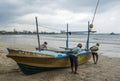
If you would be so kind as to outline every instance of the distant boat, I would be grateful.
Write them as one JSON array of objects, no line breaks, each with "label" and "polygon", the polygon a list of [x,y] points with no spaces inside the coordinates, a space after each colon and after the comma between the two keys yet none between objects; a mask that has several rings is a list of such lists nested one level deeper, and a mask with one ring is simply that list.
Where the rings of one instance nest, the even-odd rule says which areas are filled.
[{"label": "distant boat", "polygon": [[119,35],[113,32],[111,32],[110,35]]}]

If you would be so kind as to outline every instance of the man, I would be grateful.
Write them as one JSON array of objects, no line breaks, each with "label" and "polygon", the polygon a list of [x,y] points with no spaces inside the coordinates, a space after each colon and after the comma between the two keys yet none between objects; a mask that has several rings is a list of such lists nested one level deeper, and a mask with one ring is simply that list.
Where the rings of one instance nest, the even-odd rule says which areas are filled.
[{"label": "man", "polygon": [[41,46],[40,44],[40,49],[47,49],[47,42],[44,42]]},{"label": "man", "polygon": [[98,47],[100,46],[99,43],[97,43],[95,44],[97,45],[90,47],[90,49],[92,53],[94,64],[97,64],[98,60],[98,53],[96,52],[100,49]]},{"label": "man", "polygon": [[[71,73],[77,74],[78,63],[78,59],[76,54],[78,54],[81,50],[82,46],[83,45],[79,43],[77,46],[77,47],[72,48],[71,52],[73,53],[71,54],[69,54],[70,61],[71,65],[71,68],[72,72]],[[73,71],[73,69],[75,66],[75,71]]]},{"label": "man", "polygon": [[[41,45],[40,46],[40,50],[48,49],[47,48],[47,42],[45,42]],[[36,48],[36,50],[39,50],[39,48]]]}]

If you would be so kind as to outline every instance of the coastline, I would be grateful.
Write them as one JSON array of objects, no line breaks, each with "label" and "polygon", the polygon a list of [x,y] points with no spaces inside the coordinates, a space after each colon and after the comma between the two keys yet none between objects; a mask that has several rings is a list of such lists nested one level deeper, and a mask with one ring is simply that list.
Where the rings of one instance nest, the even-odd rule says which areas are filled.
[{"label": "coastline", "polygon": [[25,45],[18,45],[18,44],[16,45],[0,42],[0,81],[119,81],[120,79],[120,65],[119,61],[120,63],[120,58],[107,57],[107,56],[100,55],[99,58],[98,64],[93,64],[93,60],[91,59],[88,63],[81,65],[79,65],[78,69],[78,73],[80,73],[76,75],[69,73],[71,70],[70,68],[64,69],[55,70],[46,72],[44,72],[32,75],[27,76],[22,73],[17,65],[15,61],[14,61],[10,58],[6,57],[6,54],[8,54],[7,50],[5,49],[9,47],[10,48],[18,49],[31,50],[35,50],[35,46]]}]

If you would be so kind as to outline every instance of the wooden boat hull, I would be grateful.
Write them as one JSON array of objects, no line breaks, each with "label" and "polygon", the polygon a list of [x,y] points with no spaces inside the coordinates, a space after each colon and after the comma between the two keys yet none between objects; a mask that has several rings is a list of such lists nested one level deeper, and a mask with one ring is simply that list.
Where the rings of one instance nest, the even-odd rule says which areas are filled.
[{"label": "wooden boat hull", "polygon": [[[8,49],[9,53],[7,56],[11,58],[15,61],[16,61],[16,62],[20,68],[23,73],[27,75],[36,73],[50,70],[58,69],[62,68],[66,68],[70,67],[70,61],[68,57],[69,56],[65,56],[60,58],[55,58],[55,57],[51,55],[39,54],[36,52],[31,52],[18,50]],[[91,57],[91,53],[90,52],[86,54],[82,54],[78,56],[78,63],[81,64],[88,62],[88,61]]]},{"label": "wooden boat hull", "polygon": [[57,69],[64,69],[60,67],[59,68],[57,67],[58,68],[54,67],[53,68],[47,67],[40,67],[32,66],[24,64],[17,63],[20,68],[20,69],[25,75],[29,75],[42,72],[49,71]]}]

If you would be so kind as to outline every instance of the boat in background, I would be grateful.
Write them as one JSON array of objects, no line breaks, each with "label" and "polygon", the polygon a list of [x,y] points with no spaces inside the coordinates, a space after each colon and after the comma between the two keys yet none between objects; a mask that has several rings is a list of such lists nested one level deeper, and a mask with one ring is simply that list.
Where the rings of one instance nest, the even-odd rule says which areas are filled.
[{"label": "boat in background", "polygon": [[111,32],[110,35],[119,35],[117,33]]}]

